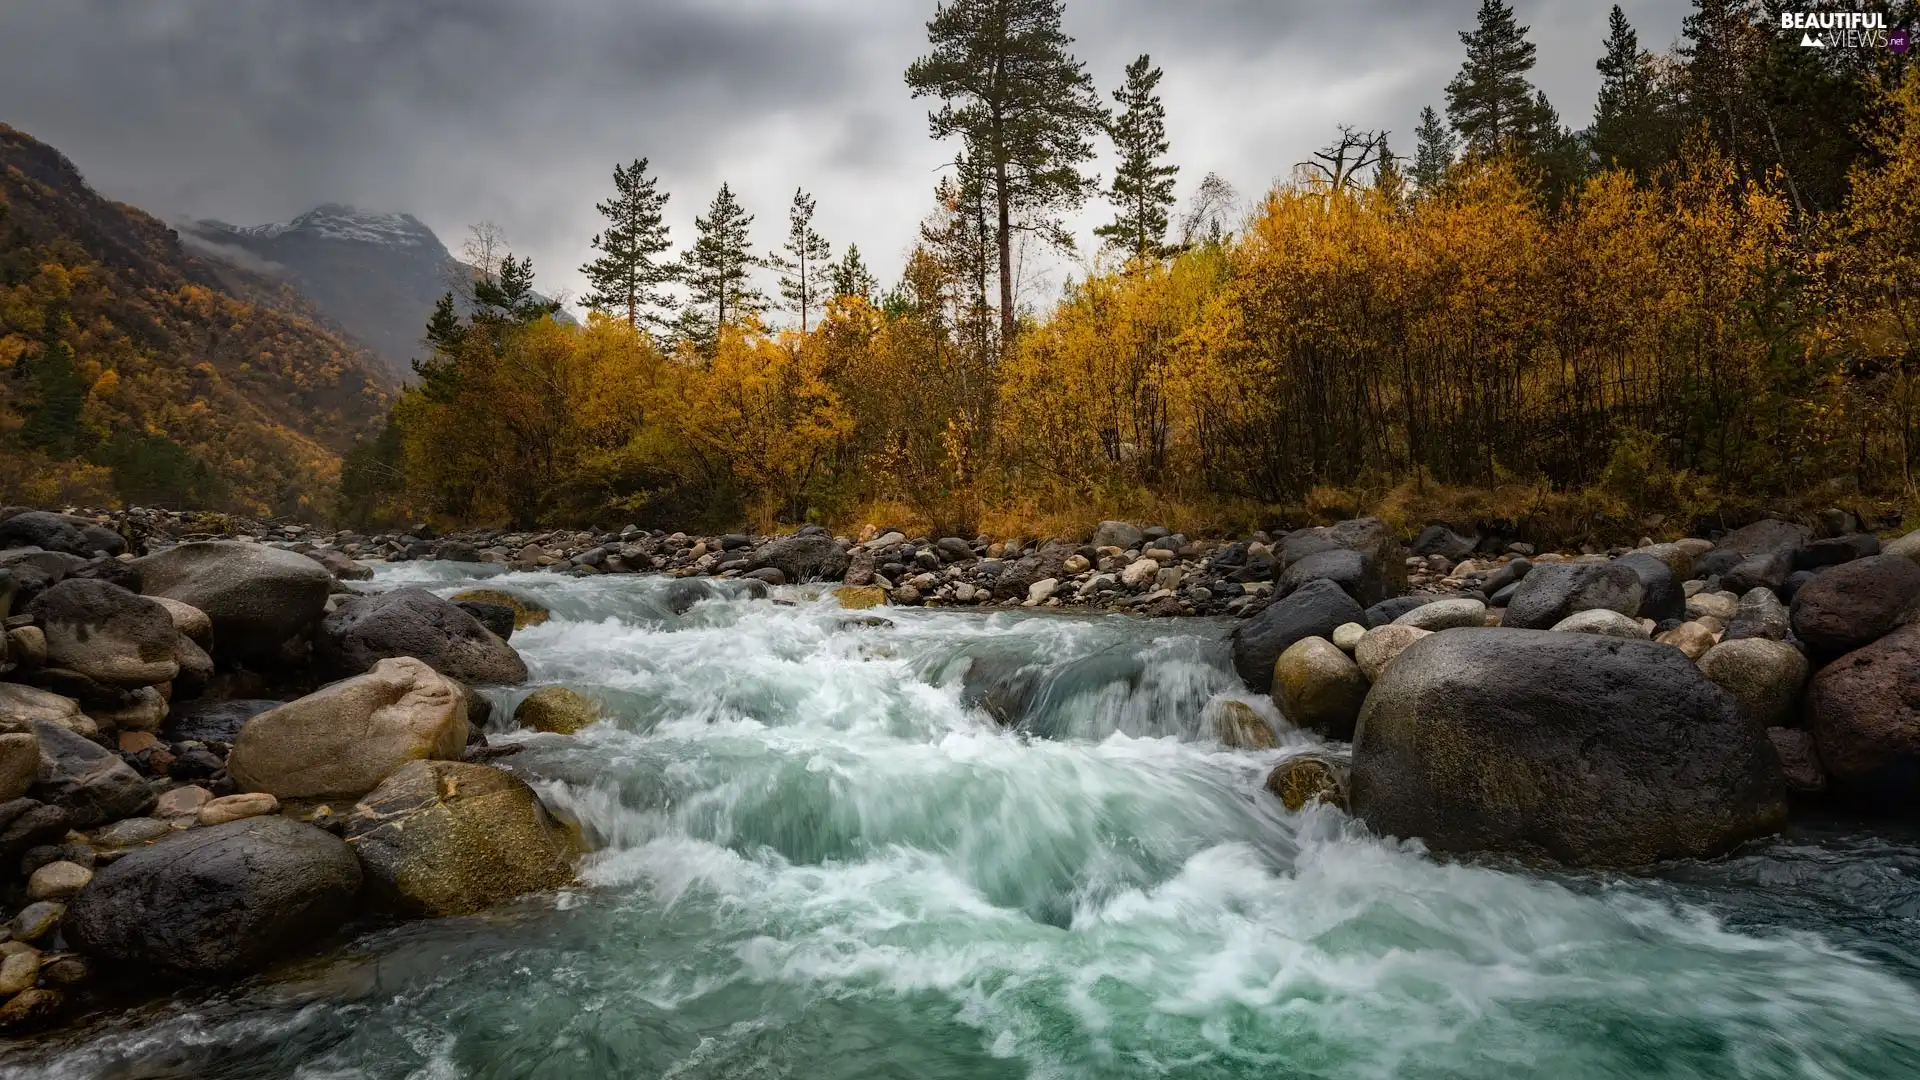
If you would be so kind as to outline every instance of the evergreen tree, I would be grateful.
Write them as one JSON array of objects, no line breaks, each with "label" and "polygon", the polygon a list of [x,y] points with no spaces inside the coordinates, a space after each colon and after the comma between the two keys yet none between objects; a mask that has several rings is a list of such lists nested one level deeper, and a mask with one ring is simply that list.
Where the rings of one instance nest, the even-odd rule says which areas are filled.
[{"label": "evergreen tree", "polygon": [[623,315],[628,324],[638,329],[643,321],[660,322],[657,311],[671,302],[659,288],[674,279],[674,267],[660,259],[671,247],[663,214],[670,195],[657,190],[657,179],[647,175],[649,161],[643,157],[626,166],[614,165],[614,198],[596,204],[596,210],[609,221],[608,228],[592,238],[591,245],[601,255],[580,269],[592,286],[584,301],[595,310]]},{"label": "evergreen tree", "polygon": [[1488,155],[1509,152],[1532,153],[1542,121],[1535,92],[1527,77],[1535,62],[1536,46],[1525,38],[1530,28],[1516,24],[1512,8],[1503,0],[1482,0],[1475,29],[1459,34],[1468,54],[1460,71],[1446,88],[1448,118],[1470,154]]},{"label": "evergreen tree", "polygon": [[769,258],[768,265],[779,273],[779,292],[790,310],[798,313],[802,335],[808,332],[810,314],[824,299],[821,279],[831,264],[831,249],[826,239],[811,227],[816,208],[814,199],[802,190],[796,190],[790,213],[790,232],[783,249],[785,254],[776,253]]},{"label": "evergreen tree", "polygon": [[1429,106],[1422,108],[1420,123],[1416,130],[1416,148],[1410,175],[1415,187],[1422,192],[1431,192],[1439,187],[1454,162],[1455,140],[1450,130],[1442,123],[1436,110]]},{"label": "evergreen tree", "polygon": [[839,262],[831,267],[829,274],[833,295],[837,297],[844,296],[859,297],[873,303],[879,288],[879,282],[864,262],[857,245],[850,243]]},{"label": "evergreen tree", "polygon": [[952,0],[939,6],[927,26],[932,51],[909,66],[905,78],[915,97],[928,96],[942,100],[942,107],[929,113],[930,132],[937,140],[959,136],[964,144],[963,159],[972,162],[964,186],[978,187],[992,211],[993,238],[997,249],[1001,344],[1011,341],[1017,321],[1012,242],[1016,231],[1034,232],[1056,244],[1071,246],[1071,239],[1059,225],[1058,213],[1081,205],[1097,187],[1097,181],[1082,174],[1079,167],[1093,156],[1091,137],[1105,119],[1089,76],[1069,51],[1072,41],[1061,29],[1064,0]]},{"label": "evergreen tree", "polygon": [[1143,54],[1126,68],[1126,84],[1112,95],[1123,110],[1107,126],[1120,158],[1108,197],[1118,211],[1113,221],[1094,230],[1108,245],[1139,259],[1160,257],[1168,252],[1165,241],[1178,166],[1162,162],[1169,150],[1163,105],[1156,92],[1163,72],[1151,66],[1149,55]]},{"label": "evergreen tree", "polygon": [[1693,124],[1705,120],[1727,154],[1738,161],[1751,161],[1753,142],[1760,126],[1754,117],[1748,75],[1761,41],[1755,24],[1756,0],[1696,0],[1695,10],[1682,21],[1683,42],[1678,51],[1686,61],[1685,96]]},{"label": "evergreen tree", "polygon": [[[38,356],[27,365],[34,393],[31,406],[19,431],[21,442],[57,459],[72,459],[85,450],[81,421],[87,387],[68,344],[49,335]],[[63,314],[58,321],[66,322]]]},{"label": "evergreen tree", "polygon": [[751,285],[750,272],[762,263],[752,253],[750,230],[753,220],[724,182],[705,216],[695,219],[696,241],[682,257],[680,272],[691,296],[677,323],[677,332],[704,350],[712,348],[722,330],[741,323],[762,312],[767,298]]},{"label": "evergreen tree", "polygon": [[534,291],[534,273],[529,256],[515,260],[509,253],[502,259],[496,272],[483,275],[474,284],[475,322],[529,323],[557,312],[562,305],[541,297]]},{"label": "evergreen tree", "polygon": [[1396,202],[1400,200],[1406,189],[1407,180],[1399,159],[1391,149],[1387,132],[1383,131],[1378,136],[1373,187]]},{"label": "evergreen tree", "polygon": [[1644,181],[1671,155],[1674,147],[1652,55],[1641,50],[1636,33],[1617,4],[1611,10],[1604,55],[1595,63],[1602,79],[1588,145],[1601,168],[1626,168]]}]

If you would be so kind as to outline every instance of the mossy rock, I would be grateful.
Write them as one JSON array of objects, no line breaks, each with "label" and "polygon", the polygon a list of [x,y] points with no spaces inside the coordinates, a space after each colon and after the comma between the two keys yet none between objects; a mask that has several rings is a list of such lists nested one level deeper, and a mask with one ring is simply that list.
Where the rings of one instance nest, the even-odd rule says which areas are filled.
[{"label": "mossy rock", "polygon": [[1214,723],[1215,734],[1221,743],[1231,748],[1247,750],[1269,750],[1278,747],[1277,737],[1271,725],[1250,705],[1238,700],[1223,701]]},{"label": "mossy rock", "polygon": [[548,622],[550,615],[548,609],[532,599],[502,590],[481,588],[463,591],[450,599],[455,603],[471,602],[505,606],[514,612],[514,629],[518,630]]},{"label": "mossy rock", "polygon": [[548,733],[571,735],[599,721],[601,717],[598,702],[564,686],[550,686],[538,689],[521,701],[514,711],[515,722],[521,727]]},{"label": "mossy rock", "polygon": [[883,606],[887,603],[885,591],[877,586],[842,586],[833,590],[833,595],[843,609],[852,610],[865,610]]},{"label": "mossy rock", "polygon": [[1313,755],[1302,755],[1283,762],[1270,773],[1265,784],[1268,791],[1275,795],[1290,812],[1298,812],[1313,802],[1323,802],[1344,810],[1347,805],[1347,769],[1335,762]]}]

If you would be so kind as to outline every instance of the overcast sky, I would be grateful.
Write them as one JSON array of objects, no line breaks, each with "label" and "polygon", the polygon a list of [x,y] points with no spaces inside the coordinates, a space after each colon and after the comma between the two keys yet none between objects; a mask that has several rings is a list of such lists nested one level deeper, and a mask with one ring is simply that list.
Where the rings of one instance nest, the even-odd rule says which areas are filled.
[{"label": "overcast sky", "polygon": [[[724,179],[756,215],[756,242],[775,247],[796,185],[816,194],[820,226],[837,248],[855,240],[883,280],[892,282],[949,150],[928,140],[925,102],[909,98],[901,73],[922,50],[930,0],[0,0],[0,119],[67,152],[98,190],[165,217],[214,217],[244,225],[287,219],[323,201],[417,214],[457,252],[469,223],[496,221],[515,250],[532,255],[544,289],[582,292],[579,273],[615,161],[649,156],[667,191],[677,244]],[[1134,56],[1147,51],[1167,73],[1162,86],[1183,201],[1208,171],[1219,171],[1245,195],[1257,194],[1327,139],[1339,122],[1392,130],[1395,149],[1406,154],[1420,106],[1436,104],[1463,56],[1456,32],[1471,25],[1477,0],[1069,0],[1066,25],[1105,96]],[[1533,76],[1572,126],[1583,126],[1591,112],[1609,4],[1595,0],[1516,0],[1541,57]],[[1676,39],[1688,0],[1627,0],[1623,5],[1647,47],[1663,49]],[[1084,239],[1104,213],[1095,205],[1074,222]]]}]

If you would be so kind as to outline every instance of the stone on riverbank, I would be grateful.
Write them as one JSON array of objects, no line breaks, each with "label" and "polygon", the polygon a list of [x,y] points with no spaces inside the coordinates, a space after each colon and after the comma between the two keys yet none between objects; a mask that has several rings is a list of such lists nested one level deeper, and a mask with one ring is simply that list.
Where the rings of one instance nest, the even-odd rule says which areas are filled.
[{"label": "stone on riverbank", "polygon": [[405,588],[394,591],[351,598],[322,621],[317,643],[324,659],[343,676],[364,672],[380,659],[415,657],[447,677],[474,684],[517,684],[527,680],[527,668],[518,653],[458,606],[421,588]]},{"label": "stone on riverbank", "polygon": [[156,797],[143,778],[116,755],[53,721],[39,721],[34,725],[41,747],[41,768],[33,792],[35,798],[66,811],[74,828],[82,829],[143,814],[154,805]]},{"label": "stone on riverbank", "polygon": [[1368,630],[1357,643],[1354,652],[1355,662],[1370,683],[1377,682],[1385,668],[1405,649],[1433,632],[1418,627],[1390,624]]},{"label": "stone on riverbank", "polygon": [[1892,631],[1920,598],[1920,563],[1899,556],[1879,555],[1833,567],[1817,575],[1797,591],[1790,609],[1793,632],[1818,657],[1833,657],[1863,647]]},{"label": "stone on riverbank", "polygon": [[1734,696],[1752,717],[1769,727],[1791,727],[1809,671],[1808,662],[1799,650],[1783,642],[1760,638],[1721,641],[1699,658],[1698,665],[1708,678]]},{"label": "stone on riverbank", "polygon": [[1277,747],[1278,741],[1272,726],[1254,708],[1243,701],[1229,699],[1220,703],[1214,722],[1214,735],[1221,743],[1231,748],[1247,750],[1267,750]]},{"label": "stone on riverbank", "polygon": [[800,534],[776,539],[762,546],[751,558],[749,568],[755,570],[770,568],[780,570],[786,582],[841,581],[845,575],[850,562],[847,552],[833,537],[822,532],[807,533],[804,529]]},{"label": "stone on riverbank", "polygon": [[284,643],[310,629],[322,616],[335,579],[325,569],[305,556],[265,545],[232,541],[189,542],[132,562],[140,573],[145,594],[177,600],[205,613],[213,626],[215,658],[262,661],[277,658]]},{"label": "stone on riverbank", "polygon": [[1296,727],[1314,731],[1334,739],[1349,741],[1369,684],[1349,655],[1325,639],[1314,635],[1292,644],[1279,656],[1274,669],[1274,696],[1285,718]]},{"label": "stone on riverbank", "polygon": [[1823,667],[1813,678],[1804,700],[1804,716],[1836,798],[1863,808],[1913,819],[1920,818],[1920,627],[1908,625]]},{"label": "stone on riverbank", "polygon": [[1637,617],[1645,594],[1639,575],[1630,567],[1614,564],[1563,563],[1537,565],[1519,583],[1507,606],[1501,626],[1508,628],[1548,630],[1568,617],[1583,611],[1599,609],[1611,610],[1630,617]]},{"label": "stone on riverbank", "polygon": [[454,603],[480,603],[508,607],[513,613],[513,629],[518,630],[546,623],[550,617],[550,611],[538,602],[521,594],[499,589],[481,588],[462,591],[451,598]]},{"label": "stone on riverbank", "polygon": [[1339,625],[1363,620],[1365,610],[1336,583],[1324,579],[1309,582],[1285,598],[1271,604],[1260,613],[1236,626],[1232,634],[1232,652],[1235,669],[1250,688],[1263,693],[1272,691],[1274,665],[1281,653],[1296,642],[1307,637],[1329,637]]},{"label": "stone on riverbank", "polygon": [[525,729],[570,736],[600,720],[600,706],[590,698],[565,686],[549,686],[537,689],[521,701],[514,711],[514,722]]},{"label": "stone on riverbank", "polygon": [[176,643],[179,636],[170,613],[159,604],[106,581],[70,577],[39,594],[27,609],[36,618],[46,638],[47,664],[75,671],[102,685],[130,689],[171,681],[177,674]]}]

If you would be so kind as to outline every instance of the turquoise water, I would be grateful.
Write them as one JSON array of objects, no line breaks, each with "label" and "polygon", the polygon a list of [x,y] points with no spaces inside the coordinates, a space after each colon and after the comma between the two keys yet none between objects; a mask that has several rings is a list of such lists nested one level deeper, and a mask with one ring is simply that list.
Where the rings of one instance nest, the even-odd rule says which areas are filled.
[{"label": "turquoise water", "polygon": [[[336,947],[230,990],[190,992],[0,1053],[4,1077],[374,1080],[559,1080],[563,1078],[1429,1078],[1554,1077],[1900,1078],[1920,1076],[1920,836],[1848,826],[1811,826],[1717,863],[1677,865],[1651,877],[1544,874],[1515,867],[1438,861],[1321,808],[1288,815],[1260,786],[1274,762],[1318,744],[1294,731],[1271,753],[1228,752],[1211,739],[1211,712],[1238,689],[1225,658],[1225,623],[887,610],[892,628],[863,628],[802,590],[776,590],[776,600],[713,599],[675,617],[658,579],[510,575],[489,581],[541,597],[557,618],[514,636],[539,682],[565,682],[598,693],[614,718],[576,737],[494,735],[525,747],[507,762],[597,841],[577,888],[464,920],[362,926]],[[476,568],[422,563],[382,569],[378,586],[407,581],[454,592]],[[986,697],[1021,720],[1010,734],[969,704]]]}]

